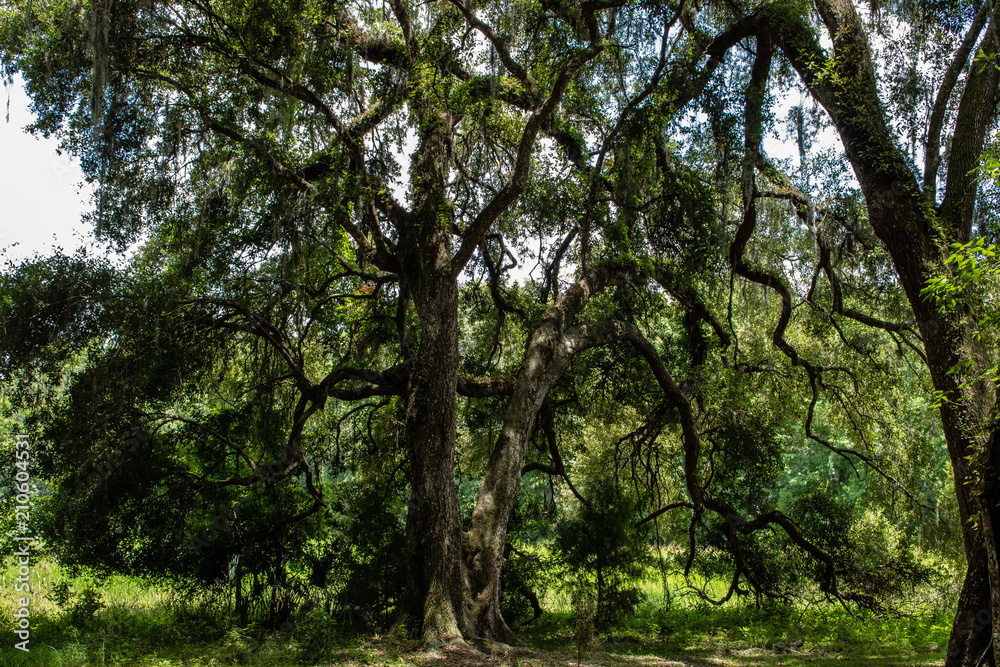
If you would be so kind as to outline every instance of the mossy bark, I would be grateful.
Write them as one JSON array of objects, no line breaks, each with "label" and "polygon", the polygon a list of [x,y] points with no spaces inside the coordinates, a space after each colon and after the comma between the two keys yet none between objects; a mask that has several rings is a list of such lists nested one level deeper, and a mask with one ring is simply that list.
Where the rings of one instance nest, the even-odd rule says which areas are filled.
[{"label": "mossy bark", "polygon": [[454,642],[472,634],[466,615],[468,604],[468,582],[463,568],[462,535],[457,492],[454,477],[456,433],[456,402],[458,361],[457,330],[457,287],[454,280],[429,281],[414,293],[420,320],[420,337],[417,366],[410,379],[406,423],[406,436],[409,459],[411,491],[407,519],[407,541],[411,616],[420,619],[421,633],[426,643],[433,645]]},{"label": "mossy bark", "polygon": [[416,621],[419,634],[429,646],[459,642],[475,634],[468,620],[469,587],[464,564],[461,523],[456,483],[454,477],[456,449],[456,402],[460,359],[458,344],[458,280],[452,269],[452,211],[444,192],[452,118],[449,113],[436,104],[432,85],[420,79],[421,71],[413,73],[418,83],[413,100],[413,111],[419,118],[420,136],[412,167],[413,211],[399,226],[400,237],[397,249],[406,290],[412,298],[418,321],[418,339],[415,364],[409,378],[405,429],[411,487],[406,528],[408,574],[407,613]]}]

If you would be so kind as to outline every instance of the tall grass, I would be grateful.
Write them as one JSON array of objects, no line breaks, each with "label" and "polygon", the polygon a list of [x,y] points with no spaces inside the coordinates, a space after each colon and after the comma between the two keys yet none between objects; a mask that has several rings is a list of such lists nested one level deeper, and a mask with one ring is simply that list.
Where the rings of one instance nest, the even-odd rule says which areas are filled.
[{"label": "tall grass", "polygon": [[[31,576],[31,651],[27,654],[12,647],[13,641],[0,646],[0,666],[70,667],[135,665],[144,667],[199,666],[234,664],[278,667],[319,662],[323,664],[385,664],[398,658],[397,648],[371,647],[377,631],[365,635],[341,628],[319,608],[296,615],[292,632],[271,632],[236,627],[222,593],[209,591],[188,595],[167,584],[123,576],[101,579],[71,572],[49,559],[33,564]],[[916,591],[905,613],[852,615],[838,605],[819,598],[787,604],[769,603],[758,606],[744,597],[723,606],[711,605],[685,588],[686,580],[680,572],[668,572],[665,592],[659,568],[652,568],[636,583],[646,595],[636,614],[603,633],[595,650],[697,660],[744,651],[763,651],[774,657],[776,649],[803,642],[797,651],[808,653],[810,661],[857,659],[859,664],[877,664],[878,659],[924,665],[944,657],[953,608],[946,592],[930,590]],[[579,640],[572,590],[555,585],[541,599],[546,612],[538,621],[515,630],[530,646],[576,656]],[[19,594],[14,592],[15,563],[8,561],[0,571],[0,629],[10,638]],[[712,595],[721,595],[729,584],[724,581],[701,582]]]},{"label": "tall grass", "polygon": [[[796,652],[817,656],[854,656],[903,658],[915,664],[944,657],[961,578],[960,573],[943,571],[938,580],[898,594],[887,611],[877,612],[847,608],[819,593],[805,594],[792,602],[766,601],[759,605],[751,596],[736,596],[725,605],[715,605],[700,596],[688,585],[692,583],[713,599],[723,598],[731,582],[720,579],[688,578],[680,571],[668,570],[665,579],[657,564],[647,569],[644,577],[633,582],[645,596],[635,614],[604,636],[610,642],[631,642],[644,651],[650,650],[650,641],[654,641],[663,655],[708,655],[713,653],[759,649],[773,653],[801,643]],[[556,585],[545,592],[542,605],[549,613],[517,632],[530,641],[553,646],[572,634],[576,615],[570,588]]]}]

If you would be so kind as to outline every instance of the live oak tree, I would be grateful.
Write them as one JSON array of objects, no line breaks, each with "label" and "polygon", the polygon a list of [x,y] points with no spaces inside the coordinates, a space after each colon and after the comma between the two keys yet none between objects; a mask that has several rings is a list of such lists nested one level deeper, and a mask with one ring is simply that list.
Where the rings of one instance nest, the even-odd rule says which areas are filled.
[{"label": "live oak tree", "polygon": [[[975,664],[991,645],[994,662],[1000,650],[1000,624],[994,615],[992,633],[974,632],[972,620],[980,610],[994,608],[1000,592],[993,521],[996,511],[993,414],[996,402],[995,387],[982,381],[964,387],[952,371],[963,355],[976,352],[969,330],[955,317],[942,316],[921,293],[930,268],[942,264],[942,247],[953,241],[967,241],[973,231],[978,188],[975,169],[995,117],[998,71],[990,59],[996,52],[998,20],[992,3],[982,3],[956,38],[939,86],[934,91],[924,139],[923,170],[918,172],[904,150],[885,111],[869,38],[870,30],[854,5],[847,2],[816,2],[817,13],[833,42],[829,52],[821,47],[816,33],[778,7],[765,7],[751,21],[758,20],[758,55],[773,42],[783,53],[813,97],[824,107],[837,131],[863,194],[869,223],[889,254],[920,331],[934,386],[949,398],[941,406],[941,415],[953,468],[967,558],[969,566],[949,647],[948,664]],[[951,139],[947,165],[941,157],[942,132],[946,121],[950,121]],[[752,198],[756,187],[754,174],[746,173],[744,186]],[[746,224],[752,229],[753,204],[747,206]],[[976,44],[985,57],[971,62]],[[942,168],[946,167],[941,194],[937,186]],[[747,148],[756,154],[752,139]]]},{"label": "live oak tree", "polygon": [[[712,393],[739,378],[775,375],[802,391],[802,429],[811,441],[871,470],[878,480],[920,502],[872,445],[880,425],[861,398],[881,365],[879,343],[926,363],[935,387],[947,397],[941,408],[969,568],[949,649],[949,664],[975,664],[991,642],[972,622],[1000,593],[995,553],[994,388],[985,382],[963,386],[951,369],[976,344],[960,317],[940,313],[920,292],[950,240],[966,241],[975,229],[979,184],[973,172],[994,121],[998,73],[993,61],[1000,23],[992,2],[960,4],[956,15],[931,2],[858,7],[846,0],[686,3],[619,2],[484,4],[450,2],[94,2],[16,3],[0,16],[0,54],[6,74],[22,73],[38,113],[37,131],[60,136],[99,187],[92,219],[99,234],[122,246],[142,239],[143,250],[110,288],[107,267],[26,266],[8,277],[4,350],[8,364],[27,359],[66,330],[103,360],[89,371],[92,386],[124,384],[138,359],[162,365],[119,404],[130,407],[115,428],[202,429],[218,450],[211,466],[165,454],[161,479],[144,479],[136,499],[166,483],[179,497],[265,487],[290,476],[302,477],[311,504],[280,523],[306,518],[325,502],[312,446],[326,414],[378,396],[400,410],[410,495],[407,515],[408,611],[428,643],[483,637],[514,642],[500,612],[500,573],[510,516],[523,475],[538,472],[571,480],[558,445],[558,403],[548,399],[575,358],[591,349],[625,345],[651,387],[650,420],[631,440],[651,449],[662,432],[679,444],[684,496],[666,500],[641,521],[675,511],[689,512],[691,558],[707,516],[719,519],[735,564],[727,596],[761,586],[751,562],[754,535],[775,526],[812,561],[821,591],[843,603],[874,604],[865,591],[845,586],[834,558],[784,514],[762,501],[737,504],[714,479],[712,460],[740,420]],[[836,129],[859,190],[819,188],[819,175],[808,175],[808,105],[796,108],[801,173],[764,154],[761,140],[773,125],[777,92],[799,89],[826,112],[814,121]],[[458,397],[501,397],[507,406],[483,467],[476,504],[463,527],[455,484]],[[204,385],[225,365],[237,365],[218,394],[230,402],[247,392],[265,401],[241,414],[262,427],[251,451],[203,410],[175,411],[189,371]],[[459,307],[463,282],[480,275],[487,282],[495,326],[485,363],[469,364]],[[688,347],[680,359],[652,337],[643,298],[673,307]],[[534,298],[511,291],[509,258],[540,246]],[[820,435],[817,405],[836,403],[843,426],[862,447],[845,448]],[[873,58],[872,43],[880,31],[912,40],[912,62]],[[524,330],[509,375],[491,375],[505,332]],[[549,461],[525,461],[529,443],[540,433]],[[833,163],[826,176],[843,185],[845,166]],[[834,342],[826,349],[809,341],[809,328]],[[740,298],[754,306],[743,320],[738,311]],[[599,302],[611,291],[618,297],[612,309]],[[887,104],[910,113],[890,118]],[[75,409],[86,410],[84,383]]]},{"label": "live oak tree", "polygon": [[[587,6],[572,20],[553,20],[539,7],[519,18],[542,26],[532,58],[517,64],[506,41],[463,6],[343,6],[336,3],[231,5],[94,3],[44,7],[28,4],[5,12],[5,64],[11,71],[22,70],[39,94],[40,130],[64,132],[100,181],[101,199],[95,212],[97,231],[124,243],[153,228],[158,238],[148,246],[151,254],[174,250],[171,243],[194,244],[175,273],[190,295],[173,303],[199,311],[193,321],[208,330],[250,333],[282,360],[298,395],[287,438],[289,456],[279,468],[284,475],[306,463],[299,445],[307,420],[330,399],[401,393],[406,400],[405,429],[411,496],[407,524],[412,613],[430,642],[482,635],[507,637],[498,609],[499,560],[512,496],[497,504],[487,493],[481,518],[463,541],[454,486],[455,398],[458,385],[458,279],[474,253],[487,250],[490,230],[524,190],[537,140],[577,71],[601,52],[615,22],[603,17],[604,5]],[[309,327],[348,277],[368,280],[369,291],[393,284],[398,300],[399,347],[396,366],[378,371],[338,365],[314,379],[302,350]],[[266,293],[230,298],[234,284],[211,284],[221,273],[191,276],[206,235],[231,233],[250,263],[269,260],[267,239],[241,231],[239,217],[287,206],[299,210],[267,217],[290,226],[300,213],[322,212],[323,225],[337,230],[309,240],[325,250],[320,265],[294,261],[293,273],[278,265],[274,281],[257,286]],[[469,158],[486,190],[457,211],[449,178],[464,119],[494,97],[510,97],[519,105],[468,133],[497,133],[497,154]],[[409,127],[416,136],[406,206],[394,198],[392,139],[401,140]],[[271,322],[267,302],[294,292],[312,311],[294,334]],[[513,77],[486,72],[482,56],[490,44]],[[180,238],[171,225],[188,225],[193,211],[206,214],[194,237]],[[250,485],[261,479],[255,474],[205,485]],[[371,383],[372,388],[343,390],[341,384],[351,380]],[[497,390],[488,382],[470,385],[466,392]],[[290,232],[291,256],[299,252],[297,229]],[[35,66],[59,74],[34,79]]]}]

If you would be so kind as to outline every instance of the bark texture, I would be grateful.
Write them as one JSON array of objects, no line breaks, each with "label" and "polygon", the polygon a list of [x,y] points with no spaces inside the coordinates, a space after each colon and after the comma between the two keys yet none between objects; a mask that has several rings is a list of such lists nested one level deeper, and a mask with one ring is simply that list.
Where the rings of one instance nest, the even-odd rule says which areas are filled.
[{"label": "bark texture", "polygon": [[411,487],[406,529],[411,615],[420,619],[424,641],[431,645],[453,642],[471,633],[466,614],[468,587],[462,563],[462,536],[457,491],[454,478],[456,426],[455,399],[457,388],[458,351],[457,342],[457,287],[453,281],[427,281],[414,297],[420,317],[420,341],[417,366],[411,374],[406,415],[406,431]]},{"label": "bark texture", "polygon": [[601,342],[593,328],[571,326],[572,322],[594,294],[613,282],[627,278],[630,267],[626,264],[604,264],[586,271],[575,285],[550,306],[532,334],[501,430],[484,474],[467,537],[467,561],[473,599],[473,616],[477,634],[511,642],[516,640],[500,614],[500,577],[508,524],[520,483],[526,447],[539,412],[547,394],[572,356]]}]

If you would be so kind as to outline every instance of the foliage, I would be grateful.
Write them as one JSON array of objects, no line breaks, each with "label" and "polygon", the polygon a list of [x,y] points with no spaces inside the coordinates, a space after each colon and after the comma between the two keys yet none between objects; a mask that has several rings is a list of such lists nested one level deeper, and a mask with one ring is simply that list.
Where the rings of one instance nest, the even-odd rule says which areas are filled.
[{"label": "foliage", "polygon": [[579,506],[576,513],[565,518],[557,525],[554,545],[558,556],[568,569],[586,577],[584,588],[592,588],[595,599],[594,623],[598,629],[605,630],[611,627],[626,614],[631,614],[642,600],[642,594],[634,583],[650,562],[650,551],[646,540],[647,530],[637,524],[637,504],[612,483],[605,481],[588,490],[587,502]]},{"label": "foliage", "polygon": [[314,562],[310,583],[315,586],[336,590],[336,611],[344,627],[364,629],[377,623],[382,628],[389,627],[399,611],[401,593],[405,588],[404,536],[399,499],[377,488],[349,488],[347,484],[341,484],[346,488],[341,500],[339,526],[322,557]]},{"label": "foliage", "polygon": [[713,446],[711,486],[718,489],[719,495],[734,505],[755,513],[774,505],[780,476],[784,469],[783,451],[778,429],[764,421],[767,417],[741,412],[732,411],[720,419],[720,423],[710,440]]},{"label": "foliage", "polygon": [[[996,357],[988,351],[996,348],[997,338],[996,334],[1000,321],[1000,309],[996,301],[996,297],[1000,267],[995,243],[987,245],[981,237],[964,243],[951,244],[951,253],[945,261],[944,267],[947,272],[929,278],[922,292],[929,298],[934,300],[942,313],[953,312],[968,320],[974,328],[972,339],[979,344],[979,349],[969,351],[950,371],[961,378],[963,388],[978,382],[988,382],[997,383],[1000,379],[1000,370]],[[986,169],[996,171],[997,167],[990,167],[997,161],[993,159],[987,162]],[[951,399],[938,391],[938,403]]]}]

